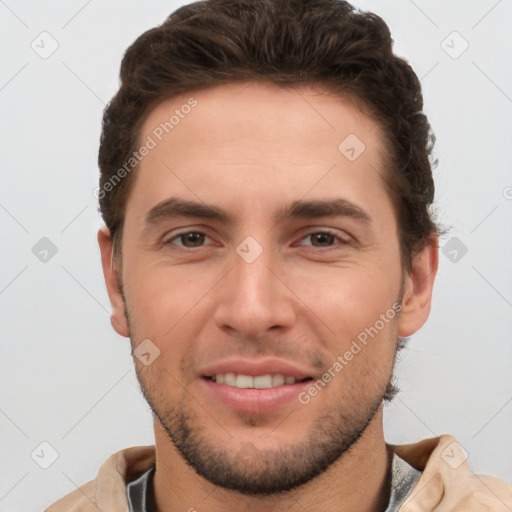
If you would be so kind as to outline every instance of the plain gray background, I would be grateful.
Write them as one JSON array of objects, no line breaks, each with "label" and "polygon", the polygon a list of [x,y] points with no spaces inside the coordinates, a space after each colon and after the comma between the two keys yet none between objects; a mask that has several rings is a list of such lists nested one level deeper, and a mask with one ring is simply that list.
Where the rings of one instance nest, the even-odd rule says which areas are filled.
[{"label": "plain gray background", "polygon": [[[96,162],[102,108],[116,91],[120,61],[126,47],[144,31],[160,23],[184,1],[108,2],[76,0],[47,2],[0,0],[0,31],[4,53],[0,74],[0,99],[2,126],[0,221],[3,249],[0,253],[0,434],[0,510],[35,512],[94,477],[101,463],[112,453],[127,446],[153,444],[151,413],[140,395],[127,340],[115,334],[109,323],[110,306],[103,281],[95,233],[101,224],[93,191],[99,178]],[[453,228],[445,238],[430,320],[403,351],[397,369],[401,393],[385,411],[385,430],[388,443],[406,443],[448,432],[456,436],[469,455],[469,463],[476,472],[495,474],[512,484],[512,262],[512,46],[511,42],[512,0],[449,1],[376,0],[353,2],[356,6],[379,13],[390,25],[397,53],[410,61],[424,87],[425,108],[437,136],[436,155],[440,162],[435,171],[438,219]],[[54,449],[59,456],[46,470],[39,466],[51,462]],[[47,249],[46,261],[39,260]]]}]

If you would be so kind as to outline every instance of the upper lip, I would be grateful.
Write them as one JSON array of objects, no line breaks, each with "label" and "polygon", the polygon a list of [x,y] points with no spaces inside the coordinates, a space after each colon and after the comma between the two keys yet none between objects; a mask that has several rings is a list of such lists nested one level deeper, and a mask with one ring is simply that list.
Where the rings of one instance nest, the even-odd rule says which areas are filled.
[{"label": "upper lip", "polygon": [[280,375],[293,377],[297,380],[302,380],[313,375],[305,371],[293,364],[283,360],[265,358],[267,359],[252,360],[237,358],[231,358],[209,364],[200,371],[201,377],[208,377],[220,374],[232,373],[237,374],[241,374],[255,377],[263,375]]}]

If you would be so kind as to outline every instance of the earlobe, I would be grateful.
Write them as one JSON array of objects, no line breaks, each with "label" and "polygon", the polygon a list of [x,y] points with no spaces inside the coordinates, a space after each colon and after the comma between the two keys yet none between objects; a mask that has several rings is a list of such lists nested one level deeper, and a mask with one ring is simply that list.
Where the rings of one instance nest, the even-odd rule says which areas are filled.
[{"label": "earlobe", "polygon": [[412,268],[405,278],[405,282],[401,313],[398,326],[398,335],[403,338],[410,336],[419,330],[427,320],[430,313],[433,286],[438,267],[438,237],[432,237],[430,243],[413,257]]},{"label": "earlobe", "polygon": [[100,248],[103,272],[109,298],[112,306],[111,323],[115,331],[122,336],[129,337],[129,328],[126,316],[124,300],[119,287],[117,272],[114,264],[112,246],[112,242],[109,230],[105,225],[98,230],[98,243]]}]

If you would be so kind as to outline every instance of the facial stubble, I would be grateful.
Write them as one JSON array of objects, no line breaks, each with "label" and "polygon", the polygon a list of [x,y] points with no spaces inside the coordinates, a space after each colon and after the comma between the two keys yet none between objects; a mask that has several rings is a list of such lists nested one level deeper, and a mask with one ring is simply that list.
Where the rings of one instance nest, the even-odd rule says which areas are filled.
[{"label": "facial stubble", "polygon": [[[199,402],[183,387],[180,399],[174,406],[166,403],[169,395],[158,384],[165,381],[165,373],[170,374],[163,368],[158,368],[159,375],[148,369],[136,364],[137,375],[142,393],[155,416],[164,428],[174,446],[183,459],[196,473],[217,486],[252,496],[258,496],[278,494],[294,489],[309,482],[326,471],[358,442],[374,418],[384,400],[390,400],[398,390],[392,385],[394,363],[387,376],[365,401],[361,401],[360,396],[356,397],[349,408],[341,399],[313,423],[303,441],[289,443],[276,449],[258,449],[251,442],[230,450],[225,443],[208,438],[208,428],[201,425],[197,413],[193,410]],[[246,427],[256,428],[260,422],[254,415],[246,414],[242,420]],[[295,409],[287,420],[300,421],[298,414],[308,414],[307,404]],[[128,313],[127,320],[132,336],[134,332]],[[396,349],[401,345],[397,337]],[[352,391],[357,395],[357,388]]]}]

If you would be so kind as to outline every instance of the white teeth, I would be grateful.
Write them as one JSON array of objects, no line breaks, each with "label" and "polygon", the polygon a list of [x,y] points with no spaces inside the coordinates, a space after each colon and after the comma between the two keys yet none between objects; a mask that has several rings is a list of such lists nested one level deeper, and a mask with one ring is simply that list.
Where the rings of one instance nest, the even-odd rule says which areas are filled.
[{"label": "white teeth", "polygon": [[236,378],[234,373],[227,373],[225,374],[224,375],[224,384],[232,386],[235,386]]},{"label": "white teeth", "polygon": [[242,388],[253,388],[254,386],[254,378],[250,376],[242,375],[237,375],[235,383],[235,387]]},{"label": "white teeth", "polygon": [[258,376],[253,378],[254,384],[253,382],[253,387],[259,389],[267,388],[271,388],[273,384],[271,375],[264,375],[262,376]]},{"label": "white teeth", "polygon": [[241,374],[227,373],[225,374],[217,374],[211,377],[213,381],[219,383],[243,389],[253,388],[258,389],[262,389],[280,386],[284,384],[292,384],[296,382],[295,378],[291,376],[285,376],[280,374],[274,375],[263,375],[255,377]]},{"label": "white teeth", "polygon": [[285,382],[285,377],[282,375],[274,375],[272,378],[272,387],[283,385]]}]

